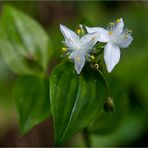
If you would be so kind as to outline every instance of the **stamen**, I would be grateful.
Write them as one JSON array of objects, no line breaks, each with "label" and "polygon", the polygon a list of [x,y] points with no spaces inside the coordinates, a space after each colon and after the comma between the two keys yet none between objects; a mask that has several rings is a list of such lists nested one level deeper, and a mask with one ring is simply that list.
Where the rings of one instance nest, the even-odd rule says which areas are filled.
[{"label": "stamen", "polygon": [[91,55],[91,59],[94,60],[95,59],[94,55]]},{"label": "stamen", "polygon": [[124,32],[125,35],[130,35],[128,34],[132,33],[132,30],[125,29]]},{"label": "stamen", "polygon": [[132,33],[132,30],[128,30],[129,33]]},{"label": "stamen", "polygon": [[108,30],[113,31],[114,25],[115,25],[114,22],[112,22],[108,24],[107,29]]},{"label": "stamen", "polygon": [[119,19],[116,20],[117,24],[118,23],[122,21]]},{"label": "stamen", "polygon": [[110,30],[109,35],[112,35],[112,32]]},{"label": "stamen", "polygon": [[128,35],[126,35],[123,37],[127,40],[128,39]]},{"label": "stamen", "polygon": [[67,48],[66,47],[62,47],[62,51],[66,52],[67,50]]},{"label": "stamen", "polygon": [[78,35],[79,34],[81,33],[81,29],[77,29],[76,31]]}]

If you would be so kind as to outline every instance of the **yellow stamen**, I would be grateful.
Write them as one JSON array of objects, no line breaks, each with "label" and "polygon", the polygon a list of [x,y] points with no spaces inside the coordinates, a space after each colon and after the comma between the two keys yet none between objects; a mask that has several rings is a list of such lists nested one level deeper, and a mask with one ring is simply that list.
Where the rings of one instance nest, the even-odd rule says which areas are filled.
[{"label": "yellow stamen", "polygon": [[91,55],[92,60],[94,60],[95,59],[94,55]]},{"label": "yellow stamen", "polygon": [[117,19],[116,22],[118,23],[122,20],[119,19]]},{"label": "yellow stamen", "polygon": [[80,34],[82,32],[80,31],[82,30],[78,29],[76,30],[77,34]]},{"label": "yellow stamen", "polygon": [[132,33],[132,30],[128,30],[129,33]]},{"label": "yellow stamen", "polygon": [[66,52],[67,50],[67,48],[66,47],[62,47],[62,51]]},{"label": "yellow stamen", "polygon": [[109,35],[112,35],[112,32],[109,32]]}]

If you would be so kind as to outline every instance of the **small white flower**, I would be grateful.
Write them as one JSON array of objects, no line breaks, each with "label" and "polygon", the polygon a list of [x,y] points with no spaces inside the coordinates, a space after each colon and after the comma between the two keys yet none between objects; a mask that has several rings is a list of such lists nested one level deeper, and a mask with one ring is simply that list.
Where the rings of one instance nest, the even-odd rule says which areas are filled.
[{"label": "small white flower", "polygon": [[73,61],[75,65],[75,69],[78,74],[80,74],[81,71],[84,66],[86,59],[86,57],[90,57],[90,53],[92,48],[96,43],[97,41],[96,37],[98,33],[93,33],[87,34],[80,38],[76,33],[66,27],[62,25],[60,25],[60,29],[65,39],[65,41],[63,41],[63,42],[67,48],[70,53],[69,58]]},{"label": "small white flower", "polygon": [[104,50],[104,58],[107,68],[108,72],[111,72],[117,63],[119,62],[120,58],[120,48],[124,48],[128,47],[130,43],[131,43],[133,39],[131,35],[131,31],[127,29],[126,30],[122,30],[124,29],[124,23],[122,18],[118,19],[114,22],[110,23],[110,24],[107,29],[107,30],[103,28],[99,27],[92,27],[94,28],[86,27],[88,33],[92,33],[97,32],[101,35],[98,37],[98,41],[103,42],[107,42],[107,43]]}]

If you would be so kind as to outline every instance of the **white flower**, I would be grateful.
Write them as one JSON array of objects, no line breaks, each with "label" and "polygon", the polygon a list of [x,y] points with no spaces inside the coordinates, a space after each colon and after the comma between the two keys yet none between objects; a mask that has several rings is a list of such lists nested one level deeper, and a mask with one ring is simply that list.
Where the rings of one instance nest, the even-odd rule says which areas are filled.
[{"label": "white flower", "polygon": [[91,27],[86,27],[88,33],[92,33],[97,32],[101,35],[98,37],[98,41],[103,42],[107,42],[107,43],[104,50],[104,58],[107,68],[108,72],[111,72],[117,63],[119,62],[120,58],[120,48],[124,48],[128,47],[130,43],[131,43],[133,39],[131,35],[131,31],[127,29],[123,30],[124,26],[124,23],[122,18],[118,19],[114,22],[110,23],[109,28],[108,26],[107,30],[103,28],[97,27],[89,28]]},{"label": "white flower", "polygon": [[81,71],[84,66],[86,59],[86,57],[90,57],[90,56],[89,52],[90,54],[92,47],[96,44],[97,40],[96,37],[98,33],[95,33],[87,34],[80,38],[76,33],[66,27],[62,25],[60,25],[60,29],[65,39],[66,40],[62,42],[66,45],[67,49],[70,53],[69,58],[73,61],[75,65],[75,69],[78,74],[80,74]]}]

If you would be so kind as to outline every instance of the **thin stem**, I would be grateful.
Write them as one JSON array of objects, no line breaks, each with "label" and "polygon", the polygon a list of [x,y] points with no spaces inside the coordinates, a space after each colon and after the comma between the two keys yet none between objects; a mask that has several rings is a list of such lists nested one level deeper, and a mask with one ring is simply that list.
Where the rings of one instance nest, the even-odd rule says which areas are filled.
[{"label": "thin stem", "polygon": [[109,98],[111,95],[109,84],[106,79],[104,75],[103,76],[103,72],[99,69],[96,70],[100,73],[104,80],[106,88],[106,91]]},{"label": "thin stem", "polygon": [[90,135],[87,128],[84,128],[82,132],[84,141],[85,141],[85,143],[88,148],[92,146],[91,145]]}]

